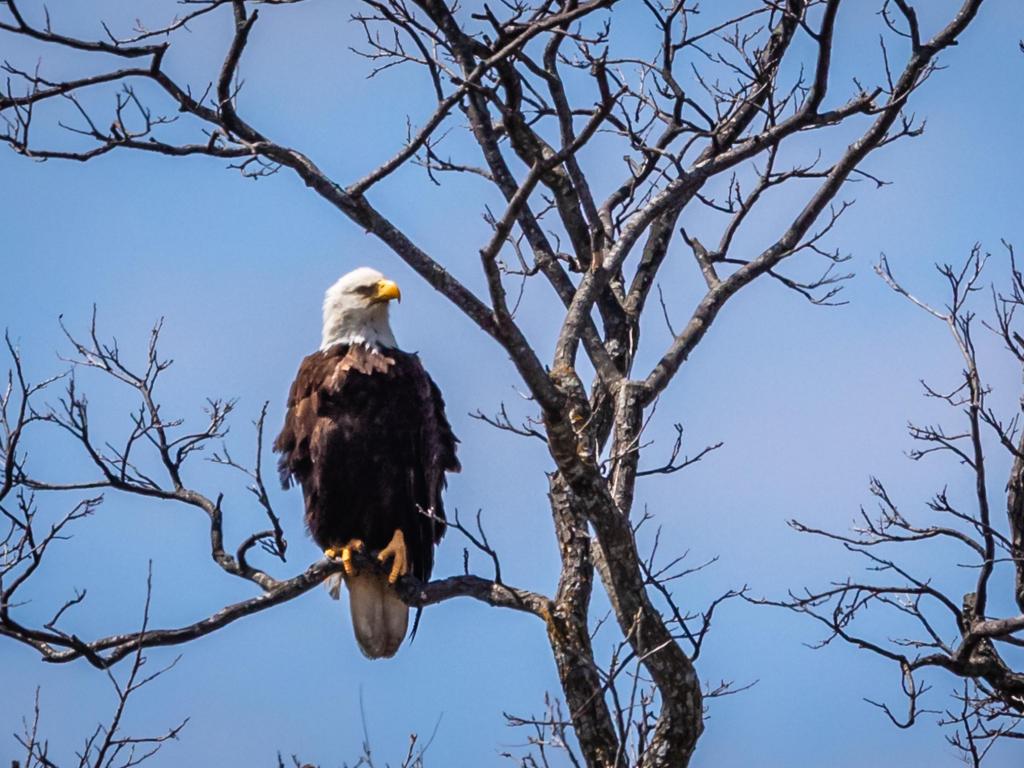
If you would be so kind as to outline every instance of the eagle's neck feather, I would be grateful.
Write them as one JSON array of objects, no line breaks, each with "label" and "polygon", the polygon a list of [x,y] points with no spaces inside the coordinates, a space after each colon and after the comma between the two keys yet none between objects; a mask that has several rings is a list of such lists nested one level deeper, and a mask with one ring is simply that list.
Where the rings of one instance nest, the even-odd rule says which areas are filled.
[{"label": "eagle's neck feather", "polygon": [[360,344],[370,348],[397,348],[397,344],[390,326],[386,304],[377,304],[368,307],[343,311],[332,311],[325,308],[321,348],[325,350],[337,344]]}]

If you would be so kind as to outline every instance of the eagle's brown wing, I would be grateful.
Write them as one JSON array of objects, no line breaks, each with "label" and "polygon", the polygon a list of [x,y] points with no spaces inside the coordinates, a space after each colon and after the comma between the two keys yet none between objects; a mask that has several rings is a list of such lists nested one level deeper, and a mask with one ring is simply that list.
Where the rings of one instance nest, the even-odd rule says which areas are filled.
[{"label": "eagle's brown wing", "polygon": [[303,359],[289,392],[285,422],[273,445],[273,451],[281,454],[278,465],[282,486],[287,489],[296,480],[303,484],[311,478],[313,446],[316,441],[324,437],[324,430],[331,426],[323,421],[329,404],[341,398],[350,370],[360,374],[386,373],[394,363],[394,359],[371,352],[360,346],[336,345],[326,350],[320,350]]}]

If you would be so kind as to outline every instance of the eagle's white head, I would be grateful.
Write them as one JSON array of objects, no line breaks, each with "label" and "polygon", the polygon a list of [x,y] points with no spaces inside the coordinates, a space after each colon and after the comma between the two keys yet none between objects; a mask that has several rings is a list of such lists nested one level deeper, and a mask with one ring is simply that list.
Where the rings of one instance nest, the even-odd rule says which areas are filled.
[{"label": "eagle's white head", "polygon": [[388,305],[392,299],[401,299],[399,288],[393,281],[387,279],[377,270],[367,267],[360,267],[343,276],[326,291],[323,307],[323,329],[321,350],[340,343],[396,348],[397,344],[389,324]]}]

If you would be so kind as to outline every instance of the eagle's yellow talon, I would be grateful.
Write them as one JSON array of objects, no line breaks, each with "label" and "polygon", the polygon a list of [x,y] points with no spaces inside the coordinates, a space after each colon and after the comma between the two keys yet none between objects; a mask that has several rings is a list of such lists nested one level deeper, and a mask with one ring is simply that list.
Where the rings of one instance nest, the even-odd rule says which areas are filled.
[{"label": "eagle's yellow talon", "polygon": [[324,550],[325,557],[332,559],[341,559],[345,574],[350,577],[358,574],[357,570],[352,561],[352,551],[361,552],[365,549],[364,543],[358,539],[353,539],[343,546],[336,546],[330,547]]},{"label": "eagle's yellow talon", "polygon": [[400,529],[396,529],[390,542],[378,555],[378,560],[384,564],[388,559],[392,559],[392,565],[389,572],[388,579],[389,584],[395,584],[399,578],[409,574],[409,567],[404,535]]}]

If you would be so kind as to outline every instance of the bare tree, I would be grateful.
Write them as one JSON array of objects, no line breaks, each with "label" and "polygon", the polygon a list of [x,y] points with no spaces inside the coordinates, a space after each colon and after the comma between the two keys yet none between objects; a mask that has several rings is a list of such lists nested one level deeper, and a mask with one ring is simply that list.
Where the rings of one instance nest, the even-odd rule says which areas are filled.
[{"label": "bare tree", "polygon": [[[527,0],[459,8],[442,0],[364,0],[352,19],[366,31],[363,50],[374,75],[396,66],[415,70],[436,107],[409,129],[408,142],[358,180],[336,181],[308,154],[275,141],[246,110],[239,71],[263,6],[289,6],[300,0],[186,0],[172,22],[123,30],[112,21],[98,40],[62,30],[60,20],[4,0],[0,33],[94,57],[96,69],[75,78],[55,78],[44,67],[3,63],[9,80],[0,102],[9,147],[28,158],[85,161],[120,150],[223,159],[248,178],[290,171],[342,215],[380,240],[509,355],[536,410],[523,421],[505,409],[478,416],[506,432],[544,441],[552,460],[550,506],[561,559],[561,578],[543,595],[470,573],[425,584],[405,583],[404,598],[415,607],[462,595],[534,615],[544,624],[566,707],[518,723],[537,730],[537,743],[575,751],[571,759],[593,766],[675,766],[687,764],[703,728],[704,700],[729,688],[703,689],[694,666],[717,605],[740,592],[731,590],[700,610],[678,605],[672,586],[689,569],[639,552],[636,532],[649,517],[633,509],[636,481],[645,475],[672,473],[707,454],[681,458],[681,434],[667,461],[641,468],[644,434],[657,402],[731,298],[756,279],[770,278],[814,303],[836,303],[845,256],[825,239],[850,202],[838,196],[849,180],[883,181],[863,167],[871,154],[923,129],[906,110],[910,98],[936,69],[937,56],[958,41],[979,10],[982,0],[968,0],[935,30],[923,29],[913,6],[904,0],[883,0],[878,18],[884,76],[876,83],[835,84],[831,64],[841,0],[752,0],[744,13],[703,23],[693,2],[644,0],[642,12],[652,32],[643,56],[618,45],[616,0]],[[212,402],[208,426],[194,431],[163,415],[152,390],[165,365],[152,345],[143,370],[130,371],[116,346],[102,343],[94,328],[86,342],[71,339],[79,365],[97,368],[136,391],[142,403],[123,446],[97,446],[89,427],[87,403],[70,377],[59,407],[33,406],[43,387],[22,380],[17,355],[3,442],[5,473],[0,502],[9,504],[15,562],[5,570],[0,631],[56,662],[83,658],[103,668],[153,645],[181,644],[312,589],[340,566],[324,561],[283,580],[249,563],[255,545],[283,559],[286,541],[263,487],[259,445],[251,485],[270,527],[249,536],[230,555],[222,535],[223,499],[206,497],[183,483],[181,465],[201,447],[220,439],[231,403]],[[20,624],[12,599],[61,530],[35,531],[32,490],[110,489],[201,509],[209,517],[211,556],[228,575],[253,582],[258,595],[183,627],[85,640],[62,632],[58,615],[42,628]],[[488,293],[478,296],[436,256],[424,251],[372,197],[400,167],[416,163],[437,183],[436,210],[465,210],[464,196],[444,197],[446,176],[462,173],[502,203],[481,210],[493,233],[478,249]],[[692,308],[660,306],[667,322],[673,308],[687,317],[649,369],[636,369],[643,317],[664,264],[690,258],[703,294]],[[55,426],[75,439],[95,466],[98,479],[81,484],[36,478],[18,451],[22,433],[33,427]],[[201,83],[176,79],[164,64],[185,31],[203,23],[233,30],[220,70]],[[734,246],[760,205],[784,186],[802,205],[755,250]],[[520,296],[534,282],[546,283],[562,317],[544,340],[528,338],[516,318]],[[806,160],[806,135],[838,127],[857,136],[843,151]],[[34,126],[61,105],[70,112],[67,145],[38,142]],[[609,663],[595,657],[593,634],[614,628],[620,639]],[[595,576],[611,602],[613,622],[594,617],[591,602]],[[595,178],[611,157],[625,157],[619,181],[602,191]],[[135,457],[140,450],[156,451],[159,475],[147,474]],[[457,527],[498,564],[482,530]],[[707,221],[700,234],[679,230],[685,211]],[[113,99],[108,113],[83,95],[98,90]],[[89,513],[88,503],[71,511],[62,527]],[[449,131],[464,131],[469,143],[444,142]],[[823,266],[809,279],[801,275],[815,259]]]},{"label": "bare tree", "polygon": [[[928,512],[907,514],[881,481],[872,477],[870,491],[878,503],[875,513],[862,510],[852,533],[833,533],[792,521],[795,530],[833,540],[866,561],[867,578],[839,580],[827,588],[792,593],[786,601],[761,601],[790,608],[821,622],[828,630],[819,647],[840,640],[893,662],[898,667],[907,708],[898,714],[887,704],[873,701],[897,727],[909,728],[924,714],[937,715],[940,723],[952,728],[947,740],[962,752],[966,762],[977,767],[998,739],[1024,737],[1024,676],[1012,652],[1024,644],[1024,439],[1020,430],[1021,398],[1011,418],[1001,416],[981,371],[977,332],[998,338],[1016,363],[1024,366],[1024,344],[1016,312],[1024,305],[1024,278],[1018,268],[1012,246],[1004,243],[1010,266],[1009,288],[1004,291],[983,284],[983,270],[989,257],[976,245],[961,266],[941,265],[937,268],[948,284],[949,296],[942,306],[929,304],[913,295],[895,278],[884,256],[876,270],[895,292],[944,324],[964,366],[955,384],[940,386],[922,382],[927,397],[937,400],[955,413],[959,426],[909,424],[910,437],[919,445],[908,453],[912,460],[950,456],[956,469],[942,476],[942,487],[927,503]],[[924,695],[931,689],[926,673],[941,669],[960,679],[951,704],[939,711],[926,708]],[[1010,469],[1002,495],[992,492],[989,471],[992,449],[1008,452]],[[871,608],[889,613],[882,631],[910,633],[881,639],[859,620]],[[906,565],[899,553],[931,545],[928,572],[921,573],[921,564]],[[949,488],[957,473],[968,473],[974,494],[960,499]],[[974,307],[984,299],[993,303],[990,319],[979,324]],[[996,508],[1005,503],[1005,516]]]}]

